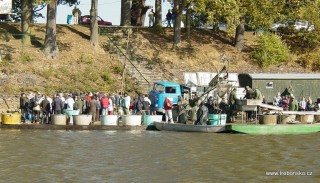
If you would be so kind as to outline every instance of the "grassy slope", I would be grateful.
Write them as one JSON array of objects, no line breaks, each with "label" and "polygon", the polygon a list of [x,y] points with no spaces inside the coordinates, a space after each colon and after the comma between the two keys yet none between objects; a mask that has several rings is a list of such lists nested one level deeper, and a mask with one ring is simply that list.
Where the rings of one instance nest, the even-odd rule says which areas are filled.
[{"label": "grassy slope", "polygon": [[[94,48],[90,45],[89,40],[90,31],[88,27],[79,26],[57,25],[57,37],[59,49],[60,50],[58,59],[52,60],[46,60],[41,50],[44,41],[45,33],[45,25],[34,25],[32,28],[32,45],[23,47],[19,35],[9,35],[10,41],[6,42],[4,39],[0,39],[0,48],[7,50],[10,55],[11,59],[2,61],[0,67],[2,80],[0,84],[0,92],[4,93],[9,92],[19,93],[21,91],[34,90],[51,93],[59,91],[119,91],[121,84],[121,73],[117,71],[120,66],[118,62],[111,57],[104,49],[107,37],[100,37],[101,48]],[[222,32],[214,34],[209,30],[193,30],[191,37],[190,42],[185,42],[186,38],[184,33],[182,37],[183,42],[181,48],[176,51],[172,51],[172,29],[165,29],[165,34],[155,34],[149,29],[141,29],[131,37],[131,41],[136,55],[140,55],[146,59],[151,65],[162,68],[162,70],[170,72],[180,78],[183,78],[183,71],[206,71],[215,72],[222,67],[220,56],[224,53],[230,61],[230,72],[308,72],[297,65],[293,63],[280,65],[271,67],[265,70],[261,69],[250,61],[249,53],[252,49],[255,37],[250,33],[246,33],[246,47],[244,52],[240,53],[232,46],[230,40]],[[0,37],[4,38],[4,32],[8,32],[11,34],[20,34],[20,24],[14,24],[0,23]]]}]

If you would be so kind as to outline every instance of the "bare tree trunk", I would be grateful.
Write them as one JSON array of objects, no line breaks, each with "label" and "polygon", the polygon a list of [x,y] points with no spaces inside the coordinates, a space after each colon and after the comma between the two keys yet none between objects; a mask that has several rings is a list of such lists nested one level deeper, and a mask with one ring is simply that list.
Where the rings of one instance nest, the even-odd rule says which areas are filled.
[{"label": "bare tree trunk", "polygon": [[173,48],[176,48],[180,46],[181,44],[181,18],[182,12],[185,7],[186,3],[186,0],[182,0],[181,6],[179,3],[179,0],[174,0],[174,9],[173,7],[174,15],[174,39]]},{"label": "bare tree trunk", "polygon": [[46,33],[45,40],[44,51],[46,58],[51,59],[55,59],[57,56],[59,52],[58,45],[57,47],[56,28],[56,16],[57,4],[57,0],[51,0],[47,7],[47,16]]},{"label": "bare tree trunk", "polygon": [[191,26],[191,11],[190,7],[188,7],[186,13],[186,26],[187,36],[188,42],[190,40]]},{"label": "bare tree trunk", "polygon": [[123,26],[130,26],[131,24],[131,0],[121,0],[121,21],[120,25]]},{"label": "bare tree trunk", "polygon": [[22,41],[23,45],[31,45],[31,41],[30,36],[31,30],[30,30],[32,15],[33,10],[32,9],[32,1],[30,0],[21,0],[21,24],[23,37],[22,35]]},{"label": "bare tree trunk", "polygon": [[160,0],[156,0],[155,3],[155,24],[154,26],[158,27],[162,27],[162,1]]},{"label": "bare tree trunk", "polygon": [[144,26],[145,19],[146,13],[151,7],[152,6],[146,6],[145,4],[145,0],[137,0],[132,4],[131,11],[131,25],[136,26]]},{"label": "bare tree trunk", "polygon": [[137,26],[143,26],[142,22],[143,23],[141,18],[143,17],[141,17],[143,10],[143,8],[145,4],[145,0],[139,0],[138,4],[137,15],[138,16],[137,19]]},{"label": "bare tree trunk", "polygon": [[91,45],[96,46],[94,47],[99,46],[98,28],[97,16],[98,14],[98,0],[91,0],[90,18],[91,19],[90,36],[90,41]]},{"label": "bare tree trunk", "polygon": [[243,18],[242,18],[239,25],[238,25],[236,29],[235,40],[235,47],[240,51],[242,51],[244,47],[244,36],[245,28],[244,24],[245,22]]}]

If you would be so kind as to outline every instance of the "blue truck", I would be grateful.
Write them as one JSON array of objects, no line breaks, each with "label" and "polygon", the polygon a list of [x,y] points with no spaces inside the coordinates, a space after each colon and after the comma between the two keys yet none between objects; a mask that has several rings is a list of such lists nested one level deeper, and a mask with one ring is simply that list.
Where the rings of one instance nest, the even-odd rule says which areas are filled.
[{"label": "blue truck", "polygon": [[[166,81],[167,82],[155,82],[152,91],[149,92],[149,97],[151,101],[151,109],[159,113],[164,113],[164,108],[163,108],[165,98],[167,97],[172,101],[173,105],[177,105],[178,100],[178,96],[182,96],[184,98],[188,97],[189,98],[191,97],[190,88],[179,84],[174,82],[170,82]],[[218,72],[214,78],[212,78],[204,92],[197,96],[197,100],[204,100],[203,96],[204,97],[208,95],[211,91],[216,90],[217,94],[220,97],[224,96],[229,90],[229,89],[232,85],[228,82],[228,74],[226,66],[225,66],[220,70],[222,71]],[[176,108],[174,107],[173,114],[174,116],[176,111],[175,110]]]},{"label": "blue truck", "polygon": [[155,111],[159,113],[164,113],[164,101],[167,96],[172,102],[174,106],[175,105],[176,105],[178,101],[178,96],[184,96],[189,94],[190,90],[188,87],[181,85],[177,83],[171,82],[155,82],[153,87],[152,91],[149,92],[149,97],[151,101],[151,108]]}]

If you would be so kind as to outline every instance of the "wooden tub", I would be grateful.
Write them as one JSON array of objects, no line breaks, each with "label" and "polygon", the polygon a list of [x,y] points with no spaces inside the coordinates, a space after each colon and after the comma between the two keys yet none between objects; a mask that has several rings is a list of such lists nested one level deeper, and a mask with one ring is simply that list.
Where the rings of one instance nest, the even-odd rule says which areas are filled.
[{"label": "wooden tub", "polygon": [[260,124],[271,125],[276,125],[277,123],[278,115],[264,115],[260,117]]},{"label": "wooden tub", "polygon": [[90,125],[90,124],[92,120],[92,115],[74,115],[73,117],[73,121],[74,125]]}]

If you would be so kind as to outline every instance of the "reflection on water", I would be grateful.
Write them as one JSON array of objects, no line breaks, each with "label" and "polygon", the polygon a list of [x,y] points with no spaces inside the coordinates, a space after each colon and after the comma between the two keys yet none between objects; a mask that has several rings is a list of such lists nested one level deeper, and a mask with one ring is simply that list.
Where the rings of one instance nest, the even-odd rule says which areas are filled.
[{"label": "reflection on water", "polygon": [[[0,161],[1,169],[0,174],[1,182],[139,182],[266,182],[288,181],[293,182],[311,181],[316,182],[320,181],[320,175],[318,171],[320,162],[318,145],[320,141],[320,133],[305,135],[258,136],[241,134],[178,133],[174,132],[142,131],[71,131],[23,130],[14,130],[0,129]],[[267,171],[305,171],[312,172],[312,176],[266,176]]]}]

